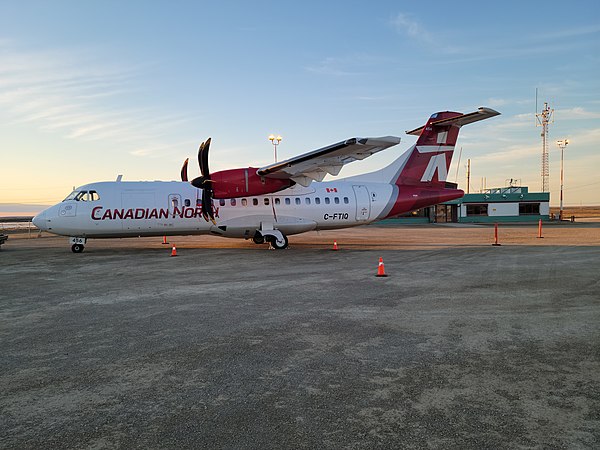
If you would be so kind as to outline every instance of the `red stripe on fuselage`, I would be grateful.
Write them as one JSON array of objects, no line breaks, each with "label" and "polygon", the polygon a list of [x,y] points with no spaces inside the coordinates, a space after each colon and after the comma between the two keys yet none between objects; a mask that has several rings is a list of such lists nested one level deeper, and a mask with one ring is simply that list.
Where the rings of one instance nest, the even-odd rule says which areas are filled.
[{"label": "red stripe on fuselage", "polygon": [[398,193],[393,206],[384,218],[390,218],[428,206],[430,206],[463,197],[465,191],[450,189],[441,189],[413,186],[408,186],[404,185],[398,187]]}]

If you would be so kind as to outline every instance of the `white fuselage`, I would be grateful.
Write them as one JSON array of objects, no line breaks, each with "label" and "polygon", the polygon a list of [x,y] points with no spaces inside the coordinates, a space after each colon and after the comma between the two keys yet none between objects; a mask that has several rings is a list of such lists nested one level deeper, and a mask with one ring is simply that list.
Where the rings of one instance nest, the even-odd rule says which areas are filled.
[{"label": "white fuselage", "polygon": [[313,182],[308,188],[297,185],[279,192],[256,197],[244,197],[232,199],[214,199],[213,203],[216,225],[204,219],[201,212],[201,200],[202,191],[185,182],[101,182],[88,184],[80,187],[74,193],[85,193],[78,196],[73,194],[66,200],[49,208],[35,218],[35,223],[39,228],[56,234],[89,238],[144,236],[209,234],[237,238],[251,238],[257,229],[265,230],[276,229],[287,235],[309,231],[350,227],[368,223],[383,217],[393,199],[394,186],[386,183],[369,183],[342,180],[331,182]]}]

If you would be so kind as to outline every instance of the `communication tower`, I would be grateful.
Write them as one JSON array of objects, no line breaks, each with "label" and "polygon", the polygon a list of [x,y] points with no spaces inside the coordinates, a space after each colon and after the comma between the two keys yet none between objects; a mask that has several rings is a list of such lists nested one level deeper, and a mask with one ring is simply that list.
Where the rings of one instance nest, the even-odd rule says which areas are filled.
[{"label": "communication tower", "polygon": [[553,118],[554,109],[550,108],[547,102],[545,102],[543,110],[539,113],[537,113],[537,90],[536,93],[536,126],[541,126],[542,128],[541,134],[542,140],[542,146],[541,185],[542,192],[549,192],[549,168],[548,145],[548,125],[554,121]]}]

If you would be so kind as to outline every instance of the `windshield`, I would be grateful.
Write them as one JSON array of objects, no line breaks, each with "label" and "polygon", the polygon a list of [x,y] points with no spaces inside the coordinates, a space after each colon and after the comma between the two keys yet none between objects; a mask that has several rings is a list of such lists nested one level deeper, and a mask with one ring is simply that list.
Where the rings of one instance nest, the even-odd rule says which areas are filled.
[{"label": "windshield", "polygon": [[72,200],[76,201],[89,202],[93,202],[99,200],[100,196],[97,192],[93,190],[87,191],[83,190],[83,191],[75,190],[64,199],[63,202]]},{"label": "windshield", "polygon": [[69,194],[62,202],[67,201],[75,199],[75,198],[79,192],[80,191],[75,190]]}]

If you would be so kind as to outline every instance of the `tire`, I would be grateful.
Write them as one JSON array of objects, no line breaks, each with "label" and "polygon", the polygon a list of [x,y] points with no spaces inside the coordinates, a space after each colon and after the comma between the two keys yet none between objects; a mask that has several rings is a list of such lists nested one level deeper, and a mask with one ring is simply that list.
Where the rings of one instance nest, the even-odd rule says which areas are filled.
[{"label": "tire", "polygon": [[80,244],[73,244],[71,248],[71,249],[73,253],[82,253],[84,249],[84,245]]},{"label": "tire", "polygon": [[283,235],[283,240],[285,241],[281,245],[278,243],[276,238],[272,239],[272,241],[270,242],[274,249],[279,250],[280,250],[284,249],[288,247],[288,240],[287,236]]},{"label": "tire", "polygon": [[256,232],[252,239],[255,244],[263,244],[265,241],[265,237],[261,234],[258,232]]}]

